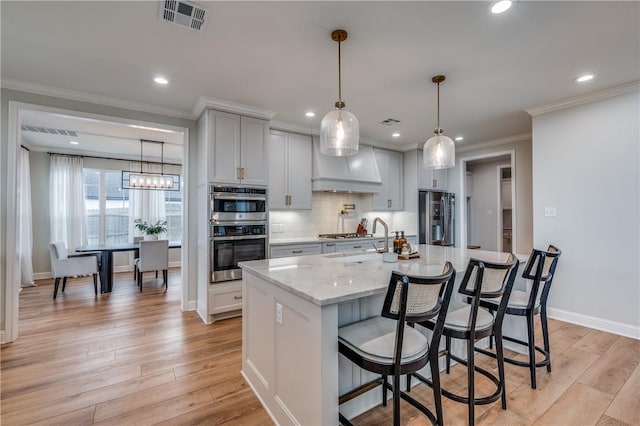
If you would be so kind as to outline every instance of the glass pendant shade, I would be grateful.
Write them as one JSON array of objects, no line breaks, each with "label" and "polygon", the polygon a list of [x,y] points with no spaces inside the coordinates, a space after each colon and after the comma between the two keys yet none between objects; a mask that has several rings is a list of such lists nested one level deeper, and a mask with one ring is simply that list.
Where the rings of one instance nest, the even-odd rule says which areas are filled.
[{"label": "glass pendant shade", "polygon": [[325,155],[338,156],[349,156],[357,153],[359,145],[359,124],[357,119],[354,114],[343,109],[337,109],[326,114],[322,120],[320,131],[320,152]]},{"label": "glass pendant shade", "polygon": [[424,168],[439,169],[450,168],[455,166],[455,145],[451,138],[437,133],[425,142],[423,150],[423,164]]}]

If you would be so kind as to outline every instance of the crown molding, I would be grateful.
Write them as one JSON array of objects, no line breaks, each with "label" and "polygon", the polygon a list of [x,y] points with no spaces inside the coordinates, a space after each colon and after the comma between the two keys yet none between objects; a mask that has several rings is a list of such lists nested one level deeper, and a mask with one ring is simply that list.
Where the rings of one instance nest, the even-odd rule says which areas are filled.
[{"label": "crown molding", "polygon": [[520,142],[528,140],[532,140],[532,133],[523,133],[499,139],[488,141],[476,143],[466,146],[460,147],[456,147],[456,153],[461,152],[475,151],[476,150],[494,146],[498,146],[507,144]]},{"label": "crown molding", "polygon": [[319,125],[310,126],[310,127],[291,124],[275,120],[272,120],[268,126],[272,129],[290,132],[306,135],[319,135]]},{"label": "crown molding", "polygon": [[2,79],[0,86],[5,89],[21,91],[46,96],[50,96],[65,99],[131,110],[180,118],[193,119],[190,111],[164,107],[127,100],[82,92],[58,88],[37,84],[8,79]]},{"label": "crown molding", "polygon": [[608,98],[633,92],[640,89],[640,80],[636,80],[634,81],[614,86],[604,89],[577,96],[563,99],[558,101],[530,108],[525,110],[530,116],[535,116],[563,109],[576,106],[601,100]]},{"label": "crown molding", "polygon": [[244,115],[267,120],[271,120],[275,116],[275,112],[251,106],[233,102],[215,98],[200,96],[192,110],[192,114],[191,118],[197,120],[206,109],[212,109]]}]

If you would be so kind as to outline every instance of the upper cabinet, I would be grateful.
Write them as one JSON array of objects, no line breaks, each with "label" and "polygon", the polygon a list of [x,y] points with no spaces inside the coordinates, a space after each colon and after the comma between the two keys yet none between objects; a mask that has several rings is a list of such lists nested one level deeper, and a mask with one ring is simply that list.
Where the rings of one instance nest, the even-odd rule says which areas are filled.
[{"label": "upper cabinet", "polygon": [[268,181],[268,167],[266,142],[268,133],[268,121],[214,110],[207,111],[209,126],[209,142],[210,147],[209,154],[209,175],[210,181],[218,183],[260,185],[266,185]]},{"label": "upper cabinet", "polygon": [[418,189],[427,190],[447,190],[448,182],[448,169],[425,169],[423,166],[423,155],[422,151],[418,151]]},{"label": "upper cabinet", "polygon": [[404,208],[404,199],[403,176],[404,172],[403,165],[403,153],[376,148],[375,147],[374,152],[376,161],[382,182],[382,187],[380,192],[373,194],[373,210],[378,211],[402,211]]},{"label": "upper cabinet", "polygon": [[312,141],[311,136],[303,135],[275,130],[270,130],[269,137],[270,166],[269,173],[269,209],[287,209],[310,210],[312,206],[312,189],[311,184],[312,162]]}]

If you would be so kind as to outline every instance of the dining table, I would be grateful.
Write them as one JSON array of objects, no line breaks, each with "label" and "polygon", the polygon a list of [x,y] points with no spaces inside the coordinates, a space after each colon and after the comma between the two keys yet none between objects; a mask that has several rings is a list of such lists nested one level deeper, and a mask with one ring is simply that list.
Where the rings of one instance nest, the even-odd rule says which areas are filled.
[{"label": "dining table", "polygon": [[[84,245],[76,248],[75,251],[80,253],[95,252],[101,253],[101,267],[100,271],[101,293],[108,293],[112,291],[113,285],[113,252],[139,251],[139,242],[131,242],[129,243],[120,243],[92,244]],[[176,248],[181,248],[181,241],[170,241],[168,245],[169,249]]]}]

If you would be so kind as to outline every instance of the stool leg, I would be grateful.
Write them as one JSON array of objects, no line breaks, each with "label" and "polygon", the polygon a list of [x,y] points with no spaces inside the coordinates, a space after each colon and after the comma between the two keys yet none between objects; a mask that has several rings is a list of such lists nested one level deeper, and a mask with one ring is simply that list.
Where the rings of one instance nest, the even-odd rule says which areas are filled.
[{"label": "stool leg", "polygon": [[386,407],[387,405],[387,386],[386,388],[387,381],[387,377],[386,375],[382,375],[382,405]]},{"label": "stool leg", "polygon": [[400,386],[400,375],[393,375],[393,426],[400,426],[400,391],[401,393]]},{"label": "stool leg", "polygon": [[93,274],[94,293],[96,295],[98,294],[97,289],[97,274]]},{"label": "stool leg", "polygon": [[503,344],[501,330],[499,330],[495,333],[496,355],[497,363],[499,375],[499,380],[502,387],[501,401],[502,403],[502,409],[507,410],[506,389],[506,383],[505,376],[504,363]]},{"label": "stool leg", "polygon": [[467,347],[468,389],[468,422],[469,426],[474,425],[475,413],[475,393],[474,372],[475,368],[474,357],[474,342],[472,338],[471,340],[467,341]]},{"label": "stool leg", "polygon": [[54,286],[53,299],[55,300],[57,296],[58,289],[60,281],[60,278],[55,278],[54,282]]},{"label": "stool leg", "polygon": [[544,348],[549,361],[546,367],[548,372],[551,372],[550,351],[549,335],[548,328],[547,318],[546,307],[541,308],[541,321],[543,338],[544,344]]},{"label": "stool leg", "polygon": [[533,318],[533,314],[531,313],[527,315],[528,348],[529,350],[529,365],[530,371],[531,385],[532,389],[536,389],[536,367],[535,344],[535,339]]},{"label": "stool leg", "polygon": [[430,361],[431,373],[431,377],[434,396],[434,401],[436,412],[437,424],[441,426],[443,425],[443,418],[442,401],[440,379],[440,375],[438,359],[437,351],[434,351],[434,353],[431,357]]},{"label": "stool leg", "polygon": [[66,287],[67,279],[67,277],[63,277],[62,292],[64,292]]}]

